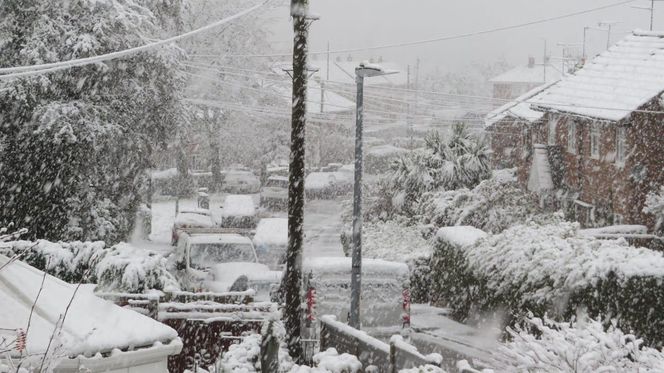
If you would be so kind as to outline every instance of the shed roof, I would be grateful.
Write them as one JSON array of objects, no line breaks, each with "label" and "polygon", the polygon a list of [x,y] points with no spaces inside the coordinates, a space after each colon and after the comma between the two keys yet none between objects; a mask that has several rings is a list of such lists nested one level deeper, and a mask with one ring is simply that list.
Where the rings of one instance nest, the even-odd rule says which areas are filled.
[{"label": "shed roof", "polygon": [[621,120],[664,91],[664,32],[656,32],[636,30],[596,57],[573,75],[566,78],[558,84],[530,101],[536,107],[545,110],[561,111],[589,117],[614,121]]},{"label": "shed roof", "polygon": [[[76,291],[77,286],[65,282],[43,272],[20,261],[12,261],[4,255],[0,255],[0,267],[4,267],[0,272],[0,339],[6,336],[9,341],[15,338],[17,329],[26,330],[30,319],[30,327],[27,333],[25,353],[39,355],[45,352],[55,330],[59,329],[57,340],[63,344],[65,356],[91,355],[109,352],[115,349],[123,350],[151,346],[158,342],[168,343],[178,338],[176,331],[165,325],[133,311],[119,307],[94,295],[92,285],[83,285]],[[59,320],[66,312],[64,324]]]}]

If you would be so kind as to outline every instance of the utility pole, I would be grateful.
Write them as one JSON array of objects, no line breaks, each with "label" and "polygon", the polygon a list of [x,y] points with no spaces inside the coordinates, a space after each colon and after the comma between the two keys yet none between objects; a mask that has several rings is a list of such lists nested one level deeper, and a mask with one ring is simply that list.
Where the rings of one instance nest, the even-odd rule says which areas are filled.
[{"label": "utility pole", "polygon": [[[419,87],[420,60],[419,56],[416,61],[415,76],[415,80],[414,84],[415,88],[414,100],[414,116],[417,116],[418,112]],[[411,120],[409,129],[410,133],[410,150],[413,150],[414,146],[414,134],[413,121]]]},{"label": "utility pole", "polygon": [[302,268],[304,204],[305,152],[305,140],[307,85],[308,74],[307,65],[309,19],[308,14],[308,0],[291,0],[291,15],[293,19],[294,30],[293,63],[292,119],[289,172],[288,217],[288,247],[286,265],[285,294],[285,323],[289,353],[297,363],[301,363],[303,357],[301,341],[301,302]]},{"label": "utility pole", "polygon": [[611,44],[611,34],[612,26],[619,23],[620,22],[599,22],[598,25],[600,27],[607,27],[607,44],[606,48],[607,50],[610,48]]},{"label": "utility pole", "polygon": [[326,75],[326,79],[327,80],[323,81],[322,77],[320,78],[321,92],[321,98],[320,113],[322,114],[324,113],[325,95],[325,89],[326,85],[329,80],[330,68],[330,44],[328,40],[327,47],[327,56]]},{"label": "utility pole", "polygon": [[654,17],[655,5],[655,1],[663,1],[661,0],[651,0],[650,3],[650,7],[632,6],[632,8],[643,10],[646,10],[650,12],[650,31],[652,31],[654,26]]},{"label": "utility pole", "polygon": [[356,127],[355,150],[354,177],[353,214],[352,239],[352,259],[350,312],[349,325],[354,328],[359,330],[361,327],[360,317],[362,252],[362,187],[363,165],[363,96],[364,78],[398,73],[395,71],[385,71],[379,66],[373,65],[367,66],[362,62],[355,70],[357,90],[356,109]]},{"label": "utility pole", "polygon": [[409,134],[412,138],[412,134],[409,133],[412,131],[411,108],[411,102],[410,98],[411,92],[408,91],[411,89],[410,78],[410,65],[407,65],[407,78],[406,87],[407,91],[405,91],[405,94],[407,102],[407,114],[406,121]]}]

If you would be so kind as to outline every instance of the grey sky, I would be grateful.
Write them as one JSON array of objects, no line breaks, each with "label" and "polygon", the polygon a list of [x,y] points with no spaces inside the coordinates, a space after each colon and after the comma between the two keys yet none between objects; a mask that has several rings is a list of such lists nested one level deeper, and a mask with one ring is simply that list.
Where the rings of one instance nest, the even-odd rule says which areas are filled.
[{"label": "grey sky", "polygon": [[[311,0],[311,10],[322,17],[311,28],[311,50],[325,50],[328,39],[332,49],[354,48],[358,47],[431,38],[517,24],[620,2],[618,0],[374,0]],[[648,29],[650,12],[633,8],[630,6],[649,6],[650,0],[637,0],[631,4],[538,25],[455,41],[446,41],[411,47],[353,54],[357,60],[379,55],[402,64],[413,64],[417,57],[421,59],[423,69],[430,70],[436,67],[454,70],[474,61],[490,61],[502,58],[513,64],[526,63],[530,54],[541,60],[546,38],[550,53],[554,57],[561,55],[561,49],[556,43],[582,43],[584,26],[597,26],[598,21],[620,21],[614,28],[612,40],[616,41],[629,30],[636,28]],[[289,18],[276,15],[274,40],[278,49],[284,51],[290,49],[292,34]],[[589,55],[596,53],[606,46],[607,31],[590,30],[587,35]],[[664,3],[660,3],[655,15],[655,29],[664,29]],[[288,10],[283,8],[284,14],[288,15]]]}]

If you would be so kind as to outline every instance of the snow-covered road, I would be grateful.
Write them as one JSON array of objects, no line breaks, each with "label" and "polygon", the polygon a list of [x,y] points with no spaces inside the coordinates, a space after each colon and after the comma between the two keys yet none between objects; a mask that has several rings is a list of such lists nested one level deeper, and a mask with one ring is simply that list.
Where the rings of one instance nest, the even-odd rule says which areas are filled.
[{"label": "snow-covered road", "polygon": [[[305,244],[304,253],[305,257],[338,256],[344,256],[340,241],[342,204],[341,200],[307,200],[305,207]],[[162,198],[153,202],[152,211],[152,228],[151,241],[132,242],[137,246],[164,253],[172,251],[170,244],[171,232],[175,216],[175,199]],[[221,212],[220,207],[226,195],[211,195],[211,210],[214,215],[219,216]],[[196,207],[196,200],[192,198],[180,200],[180,208],[183,209]],[[261,212],[262,217],[287,217],[286,212]],[[259,198],[255,196],[256,202]]]},{"label": "snow-covered road", "polygon": [[305,234],[304,257],[313,257],[334,256],[332,257],[344,256],[340,240],[340,235],[342,226],[341,217],[343,203],[339,200],[308,200],[305,205],[305,220],[304,224]]}]

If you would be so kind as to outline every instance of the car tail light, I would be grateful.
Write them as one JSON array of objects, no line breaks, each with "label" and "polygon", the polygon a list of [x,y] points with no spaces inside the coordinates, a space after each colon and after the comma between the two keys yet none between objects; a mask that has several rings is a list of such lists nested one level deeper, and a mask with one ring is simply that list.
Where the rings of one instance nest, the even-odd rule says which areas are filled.
[{"label": "car tail light", "polygon": [[402,294],[402,308],[403,312],[402,317],[402,328],[406,328],[410,327],[411,319],[411,295],[409,289],[403,289]]}]

